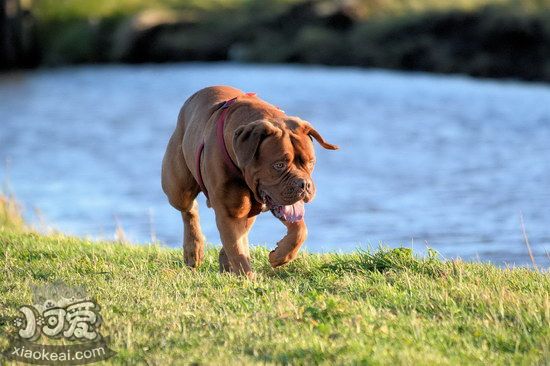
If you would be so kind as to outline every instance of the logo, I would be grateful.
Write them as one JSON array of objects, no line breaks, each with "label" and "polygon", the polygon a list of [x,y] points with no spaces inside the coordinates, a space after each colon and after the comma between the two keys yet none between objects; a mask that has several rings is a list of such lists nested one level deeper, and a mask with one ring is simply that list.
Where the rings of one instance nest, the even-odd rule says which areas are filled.
[{"label": "logo", "polygon": [[34,305],[24,305],[19,308],[20,315],[12,320],[12,324],[16,329],[9,346],[3,353],[5,357],[11,360],[33,364],[50,365],[79,365],[91,363],[107,359],[116,353],[107,346],[108,339],[100,334],[100,327],[102,323],[100,312],[100,306],[92,299],[87,296],[85,289],[78,287],[70,287],[58,282],[47,286],[35,286],[31,287]]}]

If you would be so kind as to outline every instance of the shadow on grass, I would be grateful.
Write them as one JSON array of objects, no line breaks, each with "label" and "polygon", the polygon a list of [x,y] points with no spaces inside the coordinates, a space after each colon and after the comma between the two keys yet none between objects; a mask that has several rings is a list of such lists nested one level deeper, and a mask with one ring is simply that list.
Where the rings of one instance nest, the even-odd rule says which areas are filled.
[{"label": "shadow on grass", "polygon": [[386,272],[392,270],[398,271],[405,270],[431,275],[438,275],[442,273],[443,262],[437,258],[438,254],[433,250],[429,250],[427,257],[423,258],[416,257],[411,248],[396,248],[394,249],[382,248],[375,252],[365,251],[361,251],[345,256],[331,255],[331,261],[323,265],[321,269],[325,271],[329,271],[341,274],[368,272]]},{"label": "shadow on grass", "polygon": [[358,250],[352,253],[344,254],[312,254],[302,253],[296,260],[282,267],[272,269],[262,256],[255,253],[256,270],[265,277],[286,280],[306,277],[311,279],[319,276],[319,274],[340,276],[353,274],[358,275],[365,274],[369,272],[408,271],[438,277],[445,273],[445,263],[439,259],[436,251],[430,249],[426,257],[416,257],[410,248],[381,248],[375,252]]},{"label": "shadow on grass", "polygon": [[251,356],[255,356],[257,360],[266,363],[272,363],[286,365],[293,365],[297,360],[299,364],[305,363],[308,364],[319,364],[329,361],[335,362],[338,358],[338,353],[345,353],[347,347],[342,347],[338,352],[334,353],[334,351],[329,352],[316,348],[312,347],[310,348],[301,348],[290,350],[284,352],[278,352],[271,354],[255,354],[252,352],[248,352]]}]

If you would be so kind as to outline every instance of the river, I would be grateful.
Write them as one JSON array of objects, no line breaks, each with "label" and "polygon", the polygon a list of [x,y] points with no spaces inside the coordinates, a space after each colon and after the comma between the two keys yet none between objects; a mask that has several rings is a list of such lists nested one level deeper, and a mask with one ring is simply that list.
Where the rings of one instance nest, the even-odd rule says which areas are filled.
[{"label": "river", "polygon": [[[530,264],[520,221],[522,215],[536,262],[543,267],[550,265],[550,128],[550,89],[549,85],[506,81],[487,81],[463,77],[342,68],[303,66],[244,65],[227,63],[192,63],[188,64],[86,66],[0,74],[0,179],[7,183],[25,208],[26,218],[40,228],[51,227],[66,233],[111,240],[118,224],[130,240],[147,243],[153,237],[170,246],[181,247],[182,226],[178,212],[170,207],[160,187],[160,168],[165,146],[175,125],[179,108],[188,96],[204,86],[226,84],[254,93],[285,110],[313,123],[329,142],[340,145],[340,151],[325,151],[317,145],[317,163],[314,175],[318,197],[305,207],[309,236],[305,246],[309,252],[344,252],[382,245],[411,247],[421,255],[430,246],[444,258],[490,261],[499,265]],[[250,236],[251,244],[272,247],[284,234],[284,227],[267,212],[259,217]],[[201,193],[201,221],[208,243],[220,245],[213,212],[206,207]]]}]

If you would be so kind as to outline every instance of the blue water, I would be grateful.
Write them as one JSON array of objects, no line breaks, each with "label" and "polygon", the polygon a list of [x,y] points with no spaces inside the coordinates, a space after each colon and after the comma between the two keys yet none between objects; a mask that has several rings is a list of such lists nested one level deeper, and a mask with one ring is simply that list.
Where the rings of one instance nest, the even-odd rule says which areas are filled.
[{"label": "blue water", "polygon": [[[52,227],[60,231],[98,238],[112,238],[118,223],[131,241],[148,242],[153,237],[170,246],[181,247],[182,227],[179,214],[169,206],[160,187],[160,166],[166,143],[174,127],[180,106],[191,93],[207,85],[227,84],[252,92],[287,111],[312,122],[328,141],[342,146],[336,153],[317,148],[318,161],[314,175],[318,190],[317,199],[305,207],[310,234],[305,246],[310,252],[343,251],[384,245],[412,247],[421,254],[427,246],[438,250],[442,256],[515,264],[530,264],[520,224],[521,214],[537,264],[547,267],[550,261],[550,163],[550,86],[542,84],[475,80],[470,78],[341,68],[225,64],[221,63],[129,66],[92,66],[0,74],[0,179],[7,181],[26,209],[26,217],[41,229]],[[260,215],[251,234],[251,243],[272,247],[284,234],[284,227],[268,213]],[[201,194],[201,220],[208,242],[220,244],[212,211],[206,208]]]}]

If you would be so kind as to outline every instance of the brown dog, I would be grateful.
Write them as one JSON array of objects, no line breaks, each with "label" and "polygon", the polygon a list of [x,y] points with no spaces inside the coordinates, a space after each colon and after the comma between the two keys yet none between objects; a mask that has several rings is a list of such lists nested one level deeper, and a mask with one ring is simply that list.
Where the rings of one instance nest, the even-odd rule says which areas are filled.
[{"label": "brown dog", "polygon": [[220,270],[243,274],[252,279],[248,242],[248,234],[258,214],[267,208],[287,226],[287,235],[277,243],[277,248],[269,254],[269,261],[274,268],[294,260],[300,247],[307,237],[307,229],[303,219],[304,204],[312,200],[315,194],[315,188],[311,176],[316,161],[311,137],[316,139],[324,148],[334,150],[339,147],[328,143],[309,123],[297,117],[289,117],[281,110],[251,94],[246,94],[232,87],[216,86],[200,90],[187,100],[180,111],[176,128],[169,141],[162,165],[162,187],[171,205],[181,211],[184,227],[184,261],[190,267],[197,267],[203,259],[204,241],[199,222],[198,207],[195,198],[201,190],[206,194],[208,206],[214,208],[217,225],[223,245],[219,256]]}]

